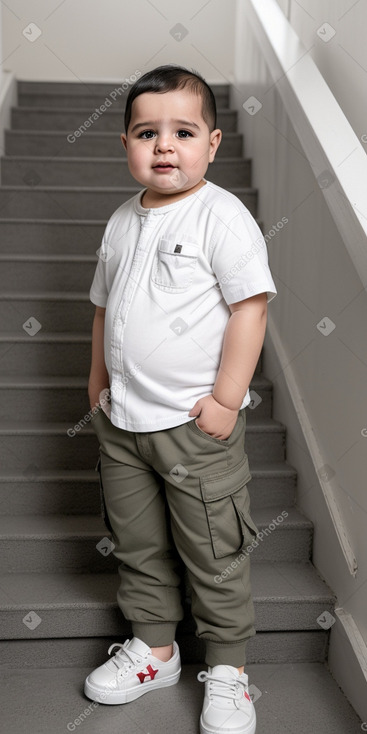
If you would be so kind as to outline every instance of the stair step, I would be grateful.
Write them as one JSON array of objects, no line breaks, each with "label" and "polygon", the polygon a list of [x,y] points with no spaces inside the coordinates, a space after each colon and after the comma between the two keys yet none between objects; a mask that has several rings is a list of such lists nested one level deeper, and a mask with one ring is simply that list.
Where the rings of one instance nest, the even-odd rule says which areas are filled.
[{"label": "stair step", "polygon": [[[88,292],[91,285],[98,260],[96,254],[86,255],[56,255],[0,254],[0,266],[3,278],[7,286],[14,284],[17,289],[25,289],[42,290],[46,287],[57,291],[66,290],[67,292],[84,290]],[[3,297],[7,294],[3,290]]]},{"label": "stair step", "polygon": [[[121,635],[121,623],[128,629],[128,623],[122,619],[116,600],[116,594],[119,584],[119,574],[99,573],[72,574],[58,573],[24,573],[0,574],[0,606],[1,616],[6,629],[6,639],[25,639],[63,637],[84,637],[87,628],[90,636]],[[336,599],[310,563],[253,563],[251,575],[251,581],[256,617],[256,629],[260,632],[321,629],[316,619],[325,611],[333,612]],[[21,620],[31,610],[37,612],[41,620],[36,629],[32,630]],[[185,611],[185,620],[181,625],[181,632],[189,633],[194,627],[189,603]]]},{"label": "stair step", "polygon": [[[65,137],[70,136],[70,144],[76,144],[80,136],[75,136],[76,131],[81,135],[88,135],[90,131],[116,131],[119,135],[124,131],[123,108],[116,110],[109,109],[102,114],[98,114],[97,120],[89,119],[96,111],[88,107],[83,108],[63,107],[21,107],[12,107],[11,116],[11,128],[20,129],[65,131]],[[217,127],[224,132],[237,132],[237,111],[220,108],[217,111]]]},{"label": "stair step", "polygon": [[[141,190],[140,186],[132,187],[74,187],[40,186],[36,184],[32,187],[30,178],[28,186],[1,186],[0,191],[2,202],[1,213],[4,218],[25,217],[67,219],[100,219],[107,220],[117,208]],[[257,200],[257,192],[256,188],[232,187],[230,191],[240,199],[254,216],[256,216]]]},{"label": "stair step", "polygon": [[[10,470],[17,474],[22,474],[32,468],[39,473],[51,470],[74,469],[89,469],[94,468],[98,450],[97,438],[92,428],[88,424],[72,438],[66,433],[71,428],[70,423],[25,422],[26,421],[8,421],[0,423],[0,439],[2,446],[2,468],[5,472]],[[285,457],[285,427],[280,423],[271,419],[257,419],[252,410],[253,416],[247,413],[246,448],[250,461],[263,461],[276,462],[283,461]],[[76,413],[76,422],[82,417]]]},{"label": "stair step", "polygon": [[[108,647],[114,640],[98,641],[98,652],[90,664],[86,639],[83,650],[77,642],[74,656],[60,659],[62,640],[56,640],[47,661],[45,649],[42,657],[47,667],[40,667],[34,648],[43,644],[35,642],[18,642],[8,645],[8,658],[13,648],[19,666],[4,671],[1,684],[6,693],[2,706],[3,731],[24,734],[32,732],[39,734],[63,734],[67,731],[85,730],[90,734],[106,731],[110,734],[140,734],[147,732],[167,731],[171,728],[169,722],[174,722],[174,734],[197,734],[203,699],[203,688],[197,681],[197,674],[204,668],[203,662],[183,665],[179,684],[166,689],[159,689],[152,695],[142,696],[136,707],[100,705],[85,698],[82,692],[85,678],[93,668],[106,660]],[[355,734],[362,731],[362,723],[324,664],[320,662],[288,662],[272,664],[254,663],[245,668],[249,676],[249,682],[256,694],[255,703],[258,732],[276,734],[307,734],[311,731],[320,734]],[[61,662],[50,668],[54,651]],[[258,643],[257,636],[249,641],[249,647]],[[20,653],[22,647],[28,653],[22,661]],[[19,693],[22,689],[22,705],[19,707]],[[77,653],[78,648],[83,652],[78,660]],[[264,640],[272,635],[258,635]],[[28,660],[32,667],[27,669]]]},{"label": "stair step", "polygon": [[[53,471],[34,475],[31,467],[29,471],[17,476],[9,472],[1,472],[0,477],[0,514],[12,515],[21,514],[100,514],[100,500],[98,475],[95,470],[75,470]],[[252,462],[250,469],[252,478],[248,485],[252,510],[261,507],[291,507],[294,503],[296,475],[296,470],[285,462],[273,463]]]},{"label": "stair step", "polygon": [[[109,550],[105,556],[96,546],[103,539],[112,536],[107,530],[101,517],[94,515],[16,515],[0,516],[0,545],[3,565],[9,573],[45,571],[50,572],[68,572],[78,574],[88,572],[110,572],[117,569],[118,561]],[[295,507],[283,509],[286,514],[282,516],[279,508],[260,508],[252,511],[253,519],[263,536],[258,537],[258,545],[252,550],[251,557],[253,561],[287,561],[290,556],[295,563],[309,561],[312,536],[312,524]]]},{"label": "stair step", "polygon": [[[99,637],[39,639],[0,641],[1,668],[5,669],[7,678],[10,669],[19,668],[33,670],[41,667],[50,670],[57,667],[69,669],[84,666],[90,668],[86,673],[106,660],[109,646],[115,642],[124,642],[131,631],[125,631],[121,622],[120,637]],[[259,632],[249,640],[246,651],[247,664],[264,662],[277,663],[324,662],[327,647],[328,633],[322,630],[299,631]],[[203,665],[205,649],[203,641],[191,636],[181,636],[178,631],[177,637],[180,647],[182,663],[196,663],[200,661]],[[79,687],[82,692],[84,677]],[[63,721],[63,729],[59,732],[65,731],[65,725]],[[305,734],[309,734],[309,730],[305,730]],[[23,733],[28,734],[29,728]]]},{"label": "stair step", "polygon": [[24,421],[34,420],[43,421],[52,420],[68,421],[72,425],[80,420],[89,410],[89,405],[87,387],[87,381],[86,377],[52,376],[36,376],[29,377],[0,377],[0,421],[11,420],[14,415],[21,415]]},{"label": "stair step", "polygon": [[[136,182],[129,170],[127,160],[116,158],[90,158],[84,157],[74,158],[17,156],[9,157],[4,156],[1,160],[1,180],[3,185],[21,185],[32,181],[31,185],[54,186],[87,186],[94,185],[98,187],[105,186],[135,186]],[[225,188],[236,186],[250,187],[251,183],[251,161],[239,158],[223,158],[213,161],[208,170],[206,176],[208,180]]]},{"label": "stair step", "polygon": [[1,253],[6,254],[67,254],[90,255],[95,254],[101,243],[107,222],[102,220],[76,220],[70,221],[66,219],[41,220],[25,219],[0,219],[0,233]]},{"label": "stair step", "polygon": [[[66,109],[70,108],[89,108],[90,115],[97,111],[97,114],[106,111],[117,111],[123,114],[125,109],[128,89],[123,93],[115,91],[119,85],[115,85],[105,85],[104,89],[96,90],[95,93],[88,93],[88,89],[83,89],[78,96],[70,91],[63,92],[59,91],[46,93],[41,92],[27,91],[18,93],[18,105],[22,107],[33,107],[62,108]],[[227,89],[217,90],[213,87],[217,108],[228,108],[229,102],[229,93]],[[103,106],[108,109],[103,111]]]},{"label": "stair step", "polygon": [[[29,421],[33,420],[44,421],[52,420],[67,421],[72,425],[85,415],[89,410],[87,389],[88,385],[87,375],[88,368],[83,377],[71,376],[49,376],[45,374],[40,375],[0,376],[0,421],[12,420],[14,415],[21,414],[24,421]],[[249,410],[258,417],[271,417],[272,401],[272,383],[264,377],[256,375],[251,382],[250,389],[255,407]],[[89,355],[90,364],[91,349]]]},{"label": "stair step", "polygon": [[[74,302],[60,299],[60,301],[39,300],[5,301],[1,306],[1,321],[9,322],[1,325],[18,331],[0,332],[0,378],[9,374],[19,377],[24,374],[24,365],[27,364],[27,376],[51,375],[55,377],[68,375],[85,376],[89,374],[91,357],[91,330],[95,308],[89,300],[78,300]],[[42,327],[34,336],[30,336],[23,325],[29,323],[32,318],[37,320]],[[256,407],[257,414],[264,414],[267,410],[265,402]],[[256,369],[256,374],[261,373],[261,354]],[[75,325],[75,330],[72,334],[70,330]],[[78,332],[77,328],[87,330]]]},{"label": "stair step", "polygon": [[[29,103],[36,106],[47,104],[47,106],[70,107],[83,107],[84,103],[90,107],[100,106],[108,96],[114,106],[124,104],[128,93],[124,80],[119,81],[103,82],[83,82],[82,84],[73,82],[25,81],[18,81],[18,97],[20,105]],[[229,103],[230,84],[211,84],[217,105],[222,104],[227,107]]]},{"label": "stair step", "polygon": [[[87,135],[83,135],[77,139],[76,143],[72,144],[67,140],[64,132],[53,131],[15,130],[5,130],[5,153],[9,156],[55,156],[59,157],[82,156],[126,158],[126,152],[121,142],[120,135],[116,132],[104,132],[100,133],[89,131]],[[243,153],[243,136],[236,132],[226,132],[223,136],[215,158],[237,156],[241,157]]]},{"label": "stair step", "polygon": [[252,477],[248,487],[251,503],[251,511],[258,508],[263,507],[263,508],[280,506],[285,507],[291,507],[295,501],[295,492],[297,476],[296,470],[286,462],[266,462],[252,461],[250,469]]},{"label": "stair step", "polygon": [[[77,303],[77,310],[73,310],[66,302],[64,310],[59,307],[63,304],[57,304],[57,308],[52,308],[53,302],[47,314],[47,306],[48,302],[36,304],[25,302],[25,305],[11,311],[12,322],[18,322],[18,332],[0,333],[0,379],[10,374],[19,377],[24,374],[24,367],[26,363],[28,377],[43,375],[66,376],[71,374],[84,377],[89,374],[91,358],[91,331],[94,307],[91,303]],[[37,320],[43,327],[33,337],[26,334],[22,324],[29,324],[32,318]],[[89,332],[62,333],[61,328],[71,328],[72,317],[77,321],[80,328],[89,328]],[[47,329],[60,328],[60,333],[47,332]],[[2,309],[6,314],[11,309]]]},{"label": "stair step", "polygon": [[[35,107],[62,108],[66,109],[71,108],[89,108],[90,115],[96,112],[96,107],[99,112],[104,112],[102,105],[107,108],[107,111],[113,110],[118,111],[123,114],[125,109],[128,90],[120,94],[114,90],[120,85],[115,85],[105,85],[104,89],[98,90],[94,93],[88,93],[88,90],[83,90],[77,95],[69,91],[63,92],[59,91],[47,93],[30,91],[18,93],[18,105],[22,107]],[[228,108],[229,100],[229,94],[228,90],[217,90],[213,87],[217,108]]]},{"label": "stair step", "polygon": [[[78,220],[69,221],[66,219],[60,220],[0,219],[0,251],[4,254],[35,254],[66,255],[71,254],[88,255],[94,255],[101,243],[106,222],[98,220]],[[258,225],[261,226],[261,221],[257,220]]]},{"label": "stair step", "polygon": [[[79,291],[63,292],[45,292],[40,291],[32,293],[3,293],[0,297],[1,310],[0,319],[0,350],[8,345],[18,343],[27,344],[36,343],[75,342],[75,348],[79,343],[79,336],[82,341],[91,341],[91,331],[95,308],[89,299],[88,292],[83,293]],[[28,321],[30,317],[37,319],[42,328],[30,338],[23,325]],[[68,373],[73,372],[72,365],[69,364]],[[41,368],[38,364],[38,373]],[[0,371],[2,366],[0,360]]]}]

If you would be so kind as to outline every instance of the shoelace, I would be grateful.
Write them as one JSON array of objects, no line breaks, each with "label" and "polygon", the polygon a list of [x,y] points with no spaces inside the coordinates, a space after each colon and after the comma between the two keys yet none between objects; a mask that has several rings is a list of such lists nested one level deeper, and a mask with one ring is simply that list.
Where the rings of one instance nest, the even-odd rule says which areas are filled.
[{"label": "shoelace", "polygon": [[126,648],[130,641],[127,639],[123,644],[118,643],[114,643],[110,646],[108,650],[108,655],[116,647],[120,648],[117,653],[113,656],[112,661],[116,666],[119,672],[123,674],[126,670],[130,670],[142,661],[142,656],[130,650]]},{"label": "shoelace", "polygon": [[[201,671],[197,676],[197,679],[201,682],[209,682],[209,697],[217,696],[226,698],[230,698],[233,700],[238,700],[243,696],[247,686],[243,680],[235,678],[229,679],[219,678],[205,671]],[[241,686],[245,690],[241,691]]]}]

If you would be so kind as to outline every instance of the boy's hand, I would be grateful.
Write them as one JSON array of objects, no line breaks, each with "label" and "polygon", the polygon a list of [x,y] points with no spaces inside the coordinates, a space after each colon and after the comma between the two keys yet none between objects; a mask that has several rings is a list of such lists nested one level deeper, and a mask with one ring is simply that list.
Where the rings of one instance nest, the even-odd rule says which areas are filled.
[{"label": "boy's hand", "polygon": [[204,432],[220,440],[225,440],[232,432],[236,423],[239,411],[225,407],[216,401],[212,394],[210,394],[198,400],[190,411],[188,415],[192,417],[200,416],[200,423],[196,422],[199,428]]}]

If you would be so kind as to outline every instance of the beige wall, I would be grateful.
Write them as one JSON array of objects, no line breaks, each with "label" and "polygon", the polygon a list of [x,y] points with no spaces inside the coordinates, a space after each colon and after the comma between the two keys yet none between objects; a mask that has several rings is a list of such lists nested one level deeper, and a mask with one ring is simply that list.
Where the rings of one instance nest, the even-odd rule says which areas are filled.
[{"label": "beige wall", "polygon": [[[138,69],[143,72],[163,63],[179,63],[198,70],[210,82],[225,82],[233,79],[233,41],[235,0],[211,0],[208,5],[204,0],[188,0],[184,3],[174,0],[111,0],[100,2],[90,0],[12,0],[1,4],[3,27],[3,67],[12,70],[19,79],[30,80],[118,80],[128,77]],[[184,28],[174,28],[180,23]]]},{"label": "beige wall", "polygon": [[[365,136],[362,141],[367,152],[367,46],[366,42],[367,20],[367,2],[363,0],[304,0],[301,3],[295,0],[277,0],[279,4],[303,43],[320,70],[359,138]],[[320,39],[316,32],[326,21],[335,31],[335,35],[326,42]]]}]

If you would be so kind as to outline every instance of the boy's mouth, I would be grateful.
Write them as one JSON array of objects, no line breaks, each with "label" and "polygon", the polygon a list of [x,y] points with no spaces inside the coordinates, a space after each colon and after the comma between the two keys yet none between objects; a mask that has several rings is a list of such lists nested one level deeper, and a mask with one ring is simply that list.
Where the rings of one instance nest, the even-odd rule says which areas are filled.
[{"label": "boy's mouth", "polygon": [[175,167],[170,163],[161,161],[154,165],[152,168],[158,172],[163,172],[163,173],[172,171]]}]

